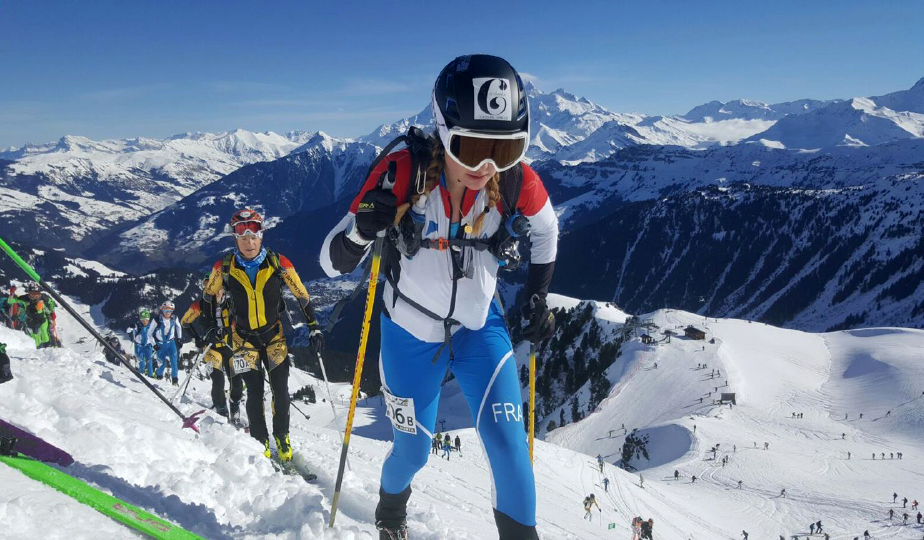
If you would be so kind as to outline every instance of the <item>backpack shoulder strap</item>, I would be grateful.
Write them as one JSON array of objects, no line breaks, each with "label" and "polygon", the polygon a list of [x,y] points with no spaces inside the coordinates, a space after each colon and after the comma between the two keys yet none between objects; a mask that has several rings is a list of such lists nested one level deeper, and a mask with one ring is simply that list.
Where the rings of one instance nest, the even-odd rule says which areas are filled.
[{"label": "backpack shoulder strap", "polygon": [[279,273],[281,266],[279,255],[267,247],[267,252],[266,259],[275,272]]},{"label": "backpack shoulder strap", "polygon": [[230,269],[233,259],[234,255],[233,251],[229,251],[225,256],[222,261],[221,271],[222,275],[222,285],[225,290],[225,294],[227,295],[229,288]]},{"label": "backpack shoulder strap", "polygon": [[499,188],[504,211],[503,214],[505,218],[515,214],[519,199],[523,181],[523,173],[522,164],[520,163],[514,167],[501,173]]}]

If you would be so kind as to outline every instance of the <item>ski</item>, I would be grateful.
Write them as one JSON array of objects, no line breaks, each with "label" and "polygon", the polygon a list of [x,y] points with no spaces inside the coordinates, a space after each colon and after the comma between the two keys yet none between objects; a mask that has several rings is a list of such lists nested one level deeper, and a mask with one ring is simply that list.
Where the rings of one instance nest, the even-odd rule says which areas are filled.
[{"label": "ski", "polygon": [[0,439],[12,437],[16,439],[15,450],[30,457],[43,462],[54,463],[66,467],[74,463],[73,457],[68,453],[54,446],[40,438],[18,427],[3,420],[0,420]]},{"label": "ski", "polygon": [[273,453],[271,459],[272,464],[277,471],[287,475],[298,476],[307,482],[312,483],[317,480],[317,476],[311,472],[303,456],[299,452],[294,452],[292,461],[285,462],[279,459],[277,454]]},{"label": "ski", "polygon": [[123,524],[158,540],[204,540],[204,539],[154,515],[105,493],[76,478],[70,476],[46,464],[28,457],[0,456],[0,462],[18,470],[27,476],[57,490]]}]

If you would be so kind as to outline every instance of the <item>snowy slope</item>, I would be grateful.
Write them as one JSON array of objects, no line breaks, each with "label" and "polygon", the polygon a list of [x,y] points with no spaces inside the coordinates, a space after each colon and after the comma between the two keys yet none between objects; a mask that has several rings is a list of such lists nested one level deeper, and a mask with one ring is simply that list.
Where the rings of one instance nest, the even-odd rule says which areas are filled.
[{"label": "snowy slope", "polygon": [[[652,320],[662,330],[681,332],[689,324],[706,331],[707,342],[678,337],[651,346],[634,340],[624,346],[621,358],[606,372],[612,386],[609,396],[585,419],[546,434],[546,441],[591,455],[602,454],[609,464],[619,460],[625,429],[649,436],[650,461],[632,460],[645,478],[646,489],[661,497],[677,497],[683,501],[672,516],[692,516],[722,527],[723,533],[708,537],[734,538],[746,529],[753,539],[808,534],[807,525],[821,518],[833,538],[851,538],[868,529],[875,538],[920,538],[921,526],[890,524],[887,516],[892,492],[922,501],[921,454],[924,444],[924,364],[920,352],[924,346],[924,331],[895,328],[811,334],[741,320],[708,318],[675,310],[661,310],[640,318]],[[717,392],[736,392],[737,407],[711,403]],[[890,459],[889,453],[904,452],[904,460]],[[681,481],[673,481],[673,470],[680,470]],[[719,443],[715,461],[710,449]],[[721,458],[729,456],[729,465],[722,467]],[[718,369],[721,376],[711,377],[712,369]],[[778,497],[784,487],[788,497]]]},{"label": "snowy slope", "polygon": [[[0,387],[0,415],[71,452],[78,462],[67,471],[207,538],[346,539],[371,538],[380,467],[390,444],[363,436],[363,429],[383,421],[375,405],[358,409],[357,431],[351,442],[351,469],[346,476],[336,530],[325,528],[339,455],[340,435],[329,427],[332,416],[329,403],[296,404],[312,418],[308,421],[292,410],[292,437],[295,447],[315,466],[320,478],[314,486],[274,472],[257,442],[210,416],[201,422],[202,435],[180,429],[178,420],[123,369],[106,364],[97,349],[67,315],[60,317],[66,349],[34,351],[23,336],[0,327],[0,339],[8,343],[16,379]],[[457,431],[463,441],[463,455],[448,462],[436,459],[414,480],[415,493],[409,509],[411,534],[418,540],[493,538],[488,466],[470,428]],[[0,510],[5,526],[0,538],[42,537],[47,538],[135,538],[131,533],[46,487],[22,479],[19,473],[0,466]],[[591,523],[580,520],[579,499],[595,488],[596,475],[590,470],[586,456],[539,442],[537,452],[540,529],[546,539],[595,538],[609,521],[618,523],[617,532],[627,533],[627,505],[605,506],[605,512]],[[181,409],[190,412],[208,406],[208,382],[194,380]],[[615,484],[633,493],[630,476],[611,470]],[[290,381],[290,391],[315,380],[296,371]],[[661,506],[660,502],[641,493],[637,496],[648,505]],[[345,385],[334,385],[334,394],[346,395]],[[174,388],[156,383],[169,397]],[[327,394],[318,388],[319,398]]]},{"label": "snowy slope", "polygon": [[[630,516],[653,517],[658,539],[739,538],[743,528],[755,539],[805,533],[808,522],[822,519],[834,538],[851,537],[868,528],[876,537],[919,538],[920,528],[890,526],[885,516],[891,491],[919,500],[923,424],[919,391],[924,385],[920,355],[924,332],[896,328],[820,335],[806,334],[743,321],[710,319],[704,327],[713,344],[674,338],[670,344],[626,349],[620,361],[632,366],[598,410],[580,423],[556,430],[536,446],[540,528],[543,539],[625,538]],[[208,538],[345,539],[373,538],[373,515],[380,467],[389,445],[374,434],[383,423],[376,398],[361,402],[336,530],[325,529],[340,445],[329,403],[297,404],[311,419],[292,411],[292,439],[320,474],[314,486],[274,472],[255,441],[210,416],[202,421],[202,435],[179,429],[178,420],[123,369],[110,366],[68,315],[60,316],[66,349],[34,351],[26,337],[0,327],[0,340],[8,344],[16,379],[0,387],[0,415],[69,450],[78,462],[67,471]],[[435,457],[415,480],[410,512],[411,535],[417,540],[494,538],[487,466],[470,428],[456,431],[463,438],[463,455],[446,462]],[[1,538],[135,538],[133,534],[84,506],[0,466],[0,514],[5,525]],[[637,476],[606,465],[609,490],[604,492],[591,455],[616,452],[621,434],[607,435],[622,423],[650,434],[656,467],[641,463],[646,485],[640,489]],[[695,366],[703,361],[720,370],[739,397],[739,406],[731,409],[693,402],[716,383]],[[703,317],[667,309],[650,317],[664,329],[703,323]],[[194,379],[181,408],[188,412],[209,406],[208,382]],[[581,520],[580,500],[591,491],[598,495],[604,511],[591,522]],[[612,306],[597,304],[597,315],[604,324],[619,324],[627,315]],[[289,390],[315,383],[319,399],[327,395],[320,382],[294,370]],[[724,469],[706,451],[717,442],[732,459]],[[337,383],[332,390],[342,423],[347,385]],[[873,452],[905,452],[904,461],[865,458]],[[554,296],[555,306],[574,307],[578,301]],[[668,478],[675,468],[685,475],[679,483]],[[769,450],[753,449],[753,442],[769,442]],[[803,420],[791,419],[791,412],[804,412]],[[733,489],[738,479],[745,481],[743,490]],[[174,389],[158,384],[169,397]],[[784,486],[789,497],[776,497]],[[88,316],[96,310],[80,307]]]}]

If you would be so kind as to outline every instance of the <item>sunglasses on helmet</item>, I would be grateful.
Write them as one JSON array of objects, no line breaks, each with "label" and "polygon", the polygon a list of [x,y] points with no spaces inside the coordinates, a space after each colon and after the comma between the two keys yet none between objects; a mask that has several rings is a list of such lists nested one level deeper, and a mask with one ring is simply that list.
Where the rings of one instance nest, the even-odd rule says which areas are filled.
[{"label": "sunglasses on helmet", "polygon": [[255,236],[261,239],[263,230],[262,223],[255,221],[243,221],[232,224],[232,234],[236,237],[243,237],[248,235]]},{"label": "sunglasses on helmet", "polygon": [[449,136],[443,142],[447,152],[454,161],[469,171],[476,172],[489,162],[493,164],[497,172],[502,172],[513,167],[525,157],[528,145],[528,132],[520,132],[509,134],[488,134],[469,131],[458,128],[451,128],[445,133],[440,134]]}]

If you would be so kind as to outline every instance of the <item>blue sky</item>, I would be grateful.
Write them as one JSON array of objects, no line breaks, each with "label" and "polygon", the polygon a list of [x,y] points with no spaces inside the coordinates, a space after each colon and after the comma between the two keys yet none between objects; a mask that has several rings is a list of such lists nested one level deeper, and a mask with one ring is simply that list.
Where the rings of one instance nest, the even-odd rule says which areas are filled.
[{"label": "blue sky", "polygon": [[99,139],[139,136],[164,137],[184,131],[219,131],[241,128],[258,131],[322,130],[336,136],[358,136],[424,108],[432,82],[443,65],[461,53],[486,52],[503,56],[546,92],[560,87],[615,111],[678,115],[705,101],[744,98],[775,102],[808,97],[822,99],[874,95],[907,88],[924,75],[924,4],[921,0],[876,2],[821,1],[727,2],[656,1],[644,2],[441,2],[346,0],[324,2],[152,1],[0,1],[0,147],[55,140],[66,133]]}]

